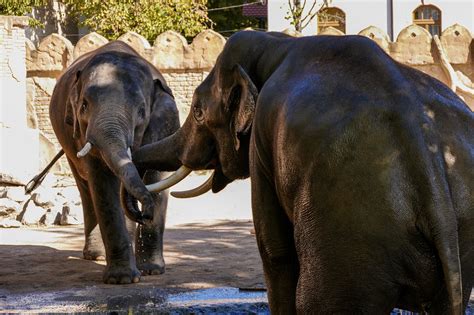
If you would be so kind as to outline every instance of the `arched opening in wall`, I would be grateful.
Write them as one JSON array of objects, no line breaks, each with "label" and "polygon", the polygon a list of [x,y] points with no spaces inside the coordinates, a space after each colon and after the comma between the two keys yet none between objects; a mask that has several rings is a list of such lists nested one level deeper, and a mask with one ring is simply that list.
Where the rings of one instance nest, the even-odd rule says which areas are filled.
[{"label": "arched opening in wall", "polygon": [[431,5],[421,5],[413,11],[413,23],[422,27],[428,30],[432,36],[436,35],[440,36],[441,32],[441,10],[436,7],[437,6]]},{"label": "arched opening in wall", "polygon": [[345,34],[346,32],[346,16],[344,12],[340,9],[336,7],[328,7],[319,11],[318,16],[318,24],[317,33],[319,34],[329,27],[332,27],[339,30]]}]

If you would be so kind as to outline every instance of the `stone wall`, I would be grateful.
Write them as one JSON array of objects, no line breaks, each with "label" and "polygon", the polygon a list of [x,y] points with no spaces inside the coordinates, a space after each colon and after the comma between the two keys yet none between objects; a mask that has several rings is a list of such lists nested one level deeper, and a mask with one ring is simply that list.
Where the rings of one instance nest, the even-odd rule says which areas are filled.
[{"label": "stone wall", "polygon": [[[474,47],[472,35],[465,27],[456,24],[445,29],[440,38],[434,38],[424,29],[415,25],[409,26],[402,30],[395,41],[391,42],[385,32],[371,25],[358,33],[374,40],[389,54],[398,61],[421,70],[441,80],[458,93],[473,110],[474,108]],[[108,40],[94,32],[81,38],[75,46],[65,38],[56,34],[50,35],[42,40],[37,46],[27,40],[25,48],[17,48],[20,53],[10,54],[16,60],[21,60],[23,50],[26,62],[23,66],[26,70],[26,78],[23,79],[28,111],[26,118],[28,127],[38,130],[43,143],[51,142],[46,154],[40,153],[40,167],[59,149],[49,121],[48,111],[50,98],[57,78],[77,57],[106,43]],[[118,39],[128,43],[161,71],[175,95],[182,123],[187,115],[194,90],[197,86],[208,74],[225,43],[225,38],[210,29],[195,37],[190,45],[184,37],[174,31],[168,31],[158,36],[152,45],[144,38],[138,34],[131,32],[125,34]],[[12,42],[8,45],[18,45],[18,40],[3,35],[1,43]],[[9,57],[4,58],[3,53],[0,62],[1,69],[8,68]],[[19,112],[8,108],[4,100],[6,94],[2,92],[2,112],[6,111]],[[341,35],[340,31],[329,28],[325,34]],[[25,109],[20,98],[14,106]],[[5,124],[8,119],[0,118],[0,124]],[[10,24],[14,25],[16,19],[7,20]],[[5,23],[5,17],[0,17],[0,23]],[[20,27],[20,36],[25,25]]]},{"label": "stone wall", "polygon": [[[212,67],[225,42],[224,38],[216,32],[209,30],[201,33],[195,37],[192,43],[188,45],[184,37],[172,31],[165,32],[157,37],[152,47],[145,38],[133,32],[126,33],[118,39],[131,45],[145,58],[157,67],[163,74],[175,96],[180,113],[181,122],[187,115],[194,90],[201,81],[205,78]],[[35,121],[39,129],[57,145],[49,120],[48,110],[50,98],[57,78],[65,68],[71,64],[74,60],[83,54],[99,47],[109,41],[95,32],[81,38],[74,47],[65,37],[54,34],[47,37],[36,47],[28,41],[26,47],[28,94],[28,100],[30,108],[34,109],[35,113],[30,120]]]},{"label": "stone wall", "polygon": [[[454,91],[461,96],[471,109],[474,110],[474,43],[472,35],[468,29],[461,25],[455,24],[445,29],[439,38],[437,36],[432,37],[430,33],[425,29],[416,25],[412,25],[407,27],[400,32],[395,42],[390,41],[388,35],[378,28],[371,26],[359,32],[359,35],[365,36],[372,39],[376,42],[392,57],[396,60],[402,63],[418,69],[434,77],[448,85]],[[345,35],[338,30],[333,28],[328,28],[324,34],[339,35]]]},{"label": "stone wall", "polygon": [[[358,33],[374,40],[389,54],[398,61],[416,68],[437,78],[450,86],[456,78],[450,78],[449,69],[443,66],[441,52],[447,58],[462,86],[453,87],[465,100],[471,108],[474,108],[474,96],[468,92],[473,88],[474,73],[473,40],[469,30],[460,25],[454,25],[445,29],[440,38],[441,50],[437,48],[435,40],[426,30],[415,25],[410,25],[400,32],[395,42],[391,42],[387,34],[375,27],[368,27]],[[181,122],[187,115],[194,89],[205,78],[212,67],[225,42],[223,37],[210,29],[196,36],[191,44],[187,43],[184,37],[172,31],[168,31],[158,36],[151,47],[147,39],[131,31],[118,38],[128,43],[161,71],[175,95],[180,112]],[[36,111],[28,120],[33,127],[33,121],[46,136],[57,144],[49,122],[48,111],[49,101],[56,79],[65,68],[72,63],[75,58],[106,43],[106,39],[95,32],[81,38],[74,47],[65,37],[53,34],[43,39],[36,48],[30,41],[26,46],[28,100],[29,106]],[[342,35],[338,30],[328,29],[325,34]]]}]

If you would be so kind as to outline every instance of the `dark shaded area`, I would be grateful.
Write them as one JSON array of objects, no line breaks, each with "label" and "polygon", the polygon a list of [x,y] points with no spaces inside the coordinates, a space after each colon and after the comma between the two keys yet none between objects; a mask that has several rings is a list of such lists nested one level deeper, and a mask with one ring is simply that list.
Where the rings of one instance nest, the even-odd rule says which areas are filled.
[{"label": "dark shaded area", "polygon": [[249,27],[257,30],[261,30],[265,31],[267,27],[267,18],[261,17],[247,16],[243,15],[243,6],[238,6],[244,3],[255,2],[254,0],[245,2],[238,0],[209,0],[207,6],[209,10],[208,13],[208,17],[214,22],[213,28],[215,31],[226,37],[230,37],[234,33]]},{"label": "dark shaded area", "polygon": [[[165,275],[143,276],[138,284],[116,286],[102,284],[102,273],[105,267],[103,262],[88,261],[81,258],[83,242],[82,227],[6,230],[1,230],[1,244],[12,242],[16,245],[0,245],[0,260],[2,264],[0,271],[0,310],[20,311],[27,310],[46,312],[56,311],[63,312],[65,307],[73,307],[70,311],[95,311],[155,308],[163,303],[166,295],[196,289],[227,286],[234,287],[260,288],[264,287],[263,275],[254,236],[249,232],[253,225],[248,221],[226,221],[216,224],[189,224],[167,229],[165,233],[165,259],[167,263]],[[19,234],[32,233],[21,239],[11,240]],[[40,243],[45,245],[27,245]]]},{"label": "dark shaded area", "polygon": [[[187,224],[167,229],[165,233],[165,258],[167,262],[167,272],[162,275],[141,277],[141,283],[129,285],[106,285],[101,282],[104,264],[82,259],[82,247],[83,243],[82,226],[71,227],[6,230],[0,230],[0,242],[4,244],[14,241],[15,245],[0,245],[0,311],[17,312],[21,311],[46,312],[84,312],[125,314],[131,311],[147,314],[207,314],[211,313],[228,314],[268,314],[268,306],[261,290],[264,286],[263,274],[254,236],[249,232],[253,225],[250,221],[224,221],[213,224]],[[229,287],[237,288],[241,287],[260,290],[240,291]],[[229,290],[234,290],[233,299],[229,301]],[[20,239],[10,240],[18,235],[28,234]],[[214,297],[219,292],[223,292],[221,300]],[[467,315],[474,314],[472,303]],[[394,310],[393,314],[412,314]],[[211,290],[212,294],[202,288],[220,288]],[[248,299],[253,293],[256,298]],[[46,245],[27,245],[43,243]]]}]

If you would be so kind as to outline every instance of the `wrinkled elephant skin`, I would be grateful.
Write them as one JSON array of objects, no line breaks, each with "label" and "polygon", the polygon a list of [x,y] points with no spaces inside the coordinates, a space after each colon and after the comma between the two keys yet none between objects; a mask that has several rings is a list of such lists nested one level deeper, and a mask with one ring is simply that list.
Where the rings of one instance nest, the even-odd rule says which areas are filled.
[{"label": "wrinkled elephant skin", "polygon": [[282,34],[244,31],[230,37],[210,74],[196,90],[190,114],[183,125],[174,135],[143,147],[134,153],[133,159],[138,168],[171,170],[183,165],[192,169],[215,169],[211,188],[215,193],[233,180],[250,176],[252,185],[252,207],[257,240],[266,278],[270,307],[273,314],[388,314],[394,307],[433,314],[462,314],[467,305],[474,279],[474,117],[465,103],[443,83],[421,72],[396,62],[371,40],[360,36],[320,36],[291,38]]},{"label": "wrinkled elephant skin", "polygon": [[[50,118],[55,133],[66,155],[80,193],[84,213],[85,235],[84,259],[100,259],[105,257],[107,264],[103,277],[104,282],[114,284],[138,282],[141,274],[158,274],[164,272],[163,247],[163,235],[167,203],[167,192],[154,194],[148,192],[142,180],[155,181],[160,179],[160,174],[156,171],[140,173],[132,163],[130,154],[141,145],[159,140],[175,132],[179,126],[178,112],[171,92],[159,71],[141,57],[129,45],[115,40],[79,58],[58,79],[50,102]],[[145,224],[139,226],[136,232],[135,222],[126,222],[120,198],[120,185],[125,186],[132,196],[140,201],[148,216]],[[134,247],[131,238],[136,234]]]}]

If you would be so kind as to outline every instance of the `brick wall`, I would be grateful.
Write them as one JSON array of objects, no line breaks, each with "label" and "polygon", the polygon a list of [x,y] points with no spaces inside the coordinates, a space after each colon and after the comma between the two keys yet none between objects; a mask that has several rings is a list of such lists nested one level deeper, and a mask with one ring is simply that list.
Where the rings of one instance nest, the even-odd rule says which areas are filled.
[{"label": "brick wall", "polygon": [[179,71],[171,72],[164,72],[163,74],[165,78],[175,97],[176,102],[179,109],[180,117],[180,122],[183,123],[189,112],[194,91],[197,87],[205,78],[208,74],[208,71],[197,71],[189,70],[180,72]]}]

